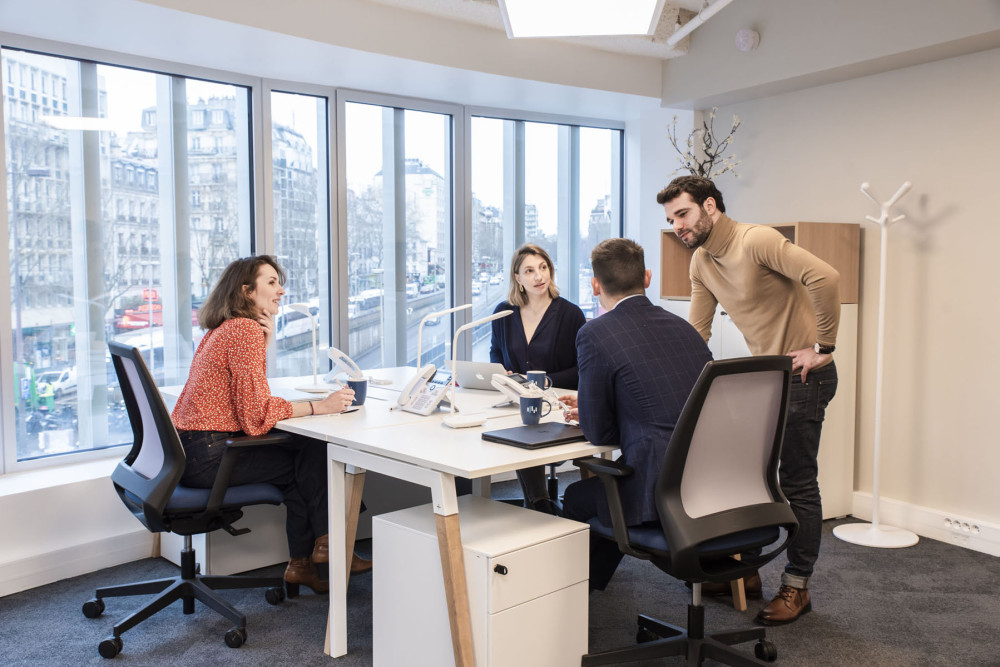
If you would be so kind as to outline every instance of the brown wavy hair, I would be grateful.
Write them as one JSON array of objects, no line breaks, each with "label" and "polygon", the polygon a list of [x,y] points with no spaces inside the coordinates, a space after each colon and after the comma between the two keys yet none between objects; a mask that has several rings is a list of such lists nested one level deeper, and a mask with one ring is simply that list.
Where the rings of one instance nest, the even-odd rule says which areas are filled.
[{"label": "brown wavy hair", "polygon": [[553,299],[559,297],[559,291],[555,283],[555,267],[548,253],[539,245],[527,243],[517,249],[511,261],[509,280],[510,281],[507,299],[508,303],[522,308],[527,302],[527,298],[523,292],[519,290],[519,284],[515,278],[523,261],[530,256],[540,257],[548,266],[550,274],[548,289],[549,296]]},{"label": "brown wavy hair", "polygon": [[247,295],[245,288],[254,289],[261,266],[266,264],[275,269],[281,285],[285,284],[285,273],[272,255],[259,255],[234,260],[224,270],[204,303],[198,311],[198,324],[207,331],[216,328],[229,319],[243,317],[256,320],[258,315],[254,299]]}]

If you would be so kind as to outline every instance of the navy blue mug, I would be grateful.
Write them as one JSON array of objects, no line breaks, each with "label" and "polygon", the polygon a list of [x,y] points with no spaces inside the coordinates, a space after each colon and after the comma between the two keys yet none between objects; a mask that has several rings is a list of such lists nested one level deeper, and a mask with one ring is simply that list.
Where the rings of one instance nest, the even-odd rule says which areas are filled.
[{"label": "navy blue mug", "polygon": [[[542,417],[547,416],[553,407],[549,401],[541,397],[522,397],[520,399],[520,411],[523,424],[528,425],[537,425]],[[543,411],[543,404],[548,408]]]},{"label": "navy blue mug", "polygon": [[528,382],[533,383],[541,389],[546,390],[552,387],[553,384],[551,379],[544,371],[532,370],[525,373]]},{"label": "navy blue mug", "polygon": [[357,379],[348,378],[347,384],[355,393],[352,405],[359,406],[364,404],[367,394],[368,382],[367,378]]}]

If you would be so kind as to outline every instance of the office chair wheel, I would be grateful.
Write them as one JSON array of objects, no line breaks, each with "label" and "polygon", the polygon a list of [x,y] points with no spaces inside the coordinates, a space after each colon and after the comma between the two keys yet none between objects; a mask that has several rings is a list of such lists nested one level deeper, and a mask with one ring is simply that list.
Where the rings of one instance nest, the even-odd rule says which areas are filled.
[{"label": "office chair wheel", "polygon": [[116,657],[123,649],[123,640],[119,637],[111,636],[101,641],[98,648],[100,654],[103,658],[112,659]]},{"label": "office chair wheel", "polygon": [[644,628],[640,628],[636,634],[636,642],[641,644],[642,643],[646,643],[654,641],[660,638],[660,636],[649,630]]},{"label": "office chair wheel", "polygon": [[229,648],[239,648],[245,643],[247,636],[245,628],[234,627],[227,631],[225,638],[225,642]]},{"label": "office chair wheel", "polygon": [[760,660],[767,662],[774,662],[777,658],[777,651],[775,645],[771,642],[765,639],[760,639],[755,645],[754,650],[755,656]]},{"label": "office chair wheel", "polygon": [[95,598],[90,600],[89,600],[83,604],[82,611],[85,617],[92,619],[97,618],[102,614],[105,609],[105,602],[101,599]]},{"label": "office chair wheel", "polygon": [[285,597],[284,589],[280,587],[274,587],[266,590],[265,593],[266,602],[272,605],[277,605],[284,601]]}]

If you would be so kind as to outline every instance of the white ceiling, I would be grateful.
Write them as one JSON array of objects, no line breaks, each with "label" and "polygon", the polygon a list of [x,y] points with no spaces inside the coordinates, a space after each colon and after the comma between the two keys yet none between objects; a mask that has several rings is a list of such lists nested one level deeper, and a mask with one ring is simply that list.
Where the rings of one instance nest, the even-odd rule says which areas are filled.
[{"label": "white ceiling", "polygon": [[[650,36],[608,36],[559,38],[554,41],[572,43],[610,52],[666,59],[686,55],[689,38],[682,39],[674,48],[665,43],[679,25],[685,23],[708,3],[703,0],[671,0],[665,3],[655,33]],[[505,28],[497,0],[365,0],[371,3],[392,6],[412,11],[483,26],[505,33]]]}]

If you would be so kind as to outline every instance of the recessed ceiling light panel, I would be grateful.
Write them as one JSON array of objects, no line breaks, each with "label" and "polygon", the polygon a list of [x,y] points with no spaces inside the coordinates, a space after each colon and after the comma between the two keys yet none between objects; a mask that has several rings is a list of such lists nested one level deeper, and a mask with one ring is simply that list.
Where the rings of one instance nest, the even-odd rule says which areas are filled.
[{"label": "recessed ceiling light panel", "polygon": [[665,0],[499,0],[502,15],[509,38],[614,35],[653,35]]}]

